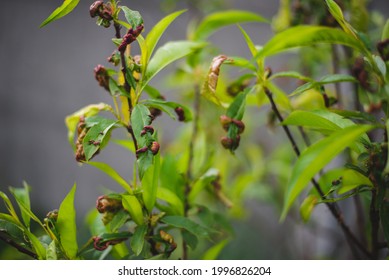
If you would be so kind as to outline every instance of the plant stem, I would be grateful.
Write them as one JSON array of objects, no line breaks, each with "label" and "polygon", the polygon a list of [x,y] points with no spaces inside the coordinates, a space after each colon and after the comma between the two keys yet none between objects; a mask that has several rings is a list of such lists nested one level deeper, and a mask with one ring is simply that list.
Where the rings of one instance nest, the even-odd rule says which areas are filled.
[{"label": "plant stem", "polygon": [[375,188],[373,191],[372,189],[372,194],[370,208],[371,231],[372,252],[373,257],[374,259],[378,259],[378,255],[379,245],[378,239],[379,219],[379,212],[376,207],[377,197],[377,192]]},{"label": "plant stem", "polygon": [[33,252],[21,246],[12,240],[8,238],[3,236],[0,233],[0,239],[7,243],[18,250],[18,251],[27,255],[35,259],[38,259],[38,255]]},{"label": "plant stem", "polygon": [[[343,232],[346,238],[355,257],[359,258],[355,249],[354,250],[354,245],[367,256],[372,259],[372,256],[359,240],[355,236],[351,231],[349,227],[344,222],[342,213],[336,203],[325,203],[334,217],[340,225]],[[280,113],[274,101],[272,94],[268,88],[264,88],[265,92],[271,104],[273,112],[275,113],[279,121],[282,123],[284,119]],[[295,140],[292,135],[287,125],[282,125],[283,128],[291,144],[294,151],[298,157],[301,155],[300,151]],[[317,191],[323,200],[325,199],[325,195],[317,181],[312,177],[311,181]]]}]

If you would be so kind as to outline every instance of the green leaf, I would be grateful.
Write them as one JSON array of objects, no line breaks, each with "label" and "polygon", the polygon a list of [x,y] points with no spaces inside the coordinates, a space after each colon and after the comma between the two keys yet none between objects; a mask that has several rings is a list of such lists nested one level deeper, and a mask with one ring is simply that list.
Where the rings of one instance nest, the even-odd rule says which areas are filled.
[{"label": "green leaf", "polygon": [[50,23],[63,17],[72,11],[78,4],[80,0],[65,0],[62,5],[52,12],[52,14],[46,19],[42,22],[40,26],[41,28]]},{"label": "green leaf", "polygon": [[192,114],[189,108],[185,106],[175,102],[156,99],[149,99],[141,103],[150,108],[155,108],[160,110],[168,114],[172,119],[176,120],[177,118],[177,114],[174,110],[179,107],[183,109],[184,115],[184,122],[188,122],[192,120]]},{"label": "green leaf", "polygon": [[227,116],[233,119],[240,120],[242,120],[245,110],[246,101],[246,97],[249,92],[252,89],[248,88],[238,95],[230,105],[226,112]]},{"label": "green leaf", "polygon": [[310,196],[306,197],[300,207],[300,214],[304,222],[308,222],[310,218],[312,212],[317,203],[318,199],[317,195],[308,195]]},{"label": "green leaf", "polygon": [[49,260],[57,260],[58,258],[57,259],[56,246],[56,242],[54,239],[49,245],[46,250],[46,259]]},{"label": "green leaf", "polygon": [[33,246],[36,253],[38,257],[38,259],[42,260],[46,259],[46,250],[45,248],[38,238],[33,234],[30,231],[26,230],[25,233],[31,242],[32,246]]},{"label": "green leaf", "polygon": [[99,169],[105,173],[109,176],[125,189],[129,194],[132,194],[133,193],[132,188],[112,167],[105,163],[101,162],[86,162],[87,164],[95,167]]},{"label": "green leaf", "polygon": [[85,136],[83,140],[83,147],[85,155],[85,160],[88,161],[99,151],[101,151],[108,143],[110,138],[111,132],[115,127],[118,121],[112,120],[97,116],[92,116],[94,117],[89,117],[85,119],[86,126],[90,128]]},{"label": "green leaf", "polygon": [[75,146],[73,142],[77,125],[80,119],[80,117],[88,117],[96,115],[101,111],[109,111],[113,113],[114,111],[110,105],[104,103],[101,103],[97,104],[93,104],[89,105],[66,117],[65,122],[68,129],[68,140],[72,147],[75,148]]},{"label": "green leaf", "polygon": [[319,26],[305,26],[303,25],[290,28],[273,36],[257,54],[257,58],[262,58],[274,55],[287,50],[294,48],[306,46],[312,46],[323,43],[332,44],[339,44],[348,46],[362,52],[364,51],[364,47],[362,43],[352,36],[339,29]]},{"label": "green leaf", "polygon": [[381,223],[386,241],[389,247],[389,203],[388,201],[384,201],[381,206]]},{"label": "green leaf", "polygon": [[145,241],[145,237],[147,233],[148,227],[148,226],[144,224],[142,225],[137,226],[133,235],[130,242],[131,248],[135,255],[138,256],[142,252],[144,245]]},{"label": "green leaf", "polygon": [[353,126],[345,128],[332,134],[328,137],[320,140],[306,149],[300,156],[293,168],[286,192],[283,210],[281,216],[281,220],[284,220],[290,208],[297,197],[304,189],[317,172],[321,170],[325,166],[340,153],[344,149],[352,144],[364,133],[374,128],[374,126],[366,125],[361,125],[359,126]]},{"label": "green leaf", "polygon": [[157,198],[167,202],[170,204],[169,210],[176,215],[183,215],[184,213],[184,205],[182,201],[175,193],[168,189],[163,187],[161,187],[157,189]]},{"label": "green leaf", "polygon": [[185,241],[188,246],[193,250],[195,250],[198,244],[198,240],[197,236],[188,231],[183,231],[182,233],[182,237]]},{"label": "green leaf", "polygon": [[184,229],[195,235],[199,238],[209,238],[209,230],[206,228],[183,216],[166,216],[161,219],[161,221],[167,224],[175,227]]},{"label": "green leaf", "polygon": [[272,75],[269,79],[270,80],[281,77],[295,78],[296,79],[308,82],[310,81],[314,81],[309,77],[305,76],[302,74],[298,72],[294,71],[282,71],[284,72],[279,72]]},{"label": "green leaf", "polygon": [[112,219],[109,223],[109,225],[111,232],[117,232],[130,218],[130,217],[127,211],[121,210],[114,214],[114,216]]},{"label": "green leaf", "polygon": [[220,173],[218,169],[212,168],[199,178],[191,189],[188,198],[189,201],[194,202],[198,195],[202,190],[208,186],[220,176]]},{"label": "green leaf", "polygon": [[300,94],[310,89],[316,88],[320,88],[322,86],[326,84],[330,84],[344,82],[357,82],[357,81],[353,76],[342,74],[334,74],[332,75],[327,75],[322,78],[318,81],[311,81],[304,84],[291,93],[290,96],[295,96]]},{"label": "green leaf", "polygon": [[352,27],[345,19],[342,11],[338,4],[335,1],[331,0],[326,0],[326,2],[330,12],[332,15],[341,26],[345,32],[346,32],[356,37],[356,32]]},{"label": "green leaf", "polygon": [[149,109],[144,105],[142,104],[137,104],[133,109],[131,116],[131,125],[136,139],[138,144],[138,147],[141,148],[147,145],[146,141],[146,137],[142,136],[141,137],[141,132],[145,126],[147,126],[151,124],[151,120],[150,113]]},{"label": "green leaf", "polygon": [[150,81],[155,75],[168,65],[175,61],[188,55],[194,52],[199,49],[203,48],[207,44],[203,43],[186,41],[176,41],[174,42],[169,42],[164,45],[158,49],[150,61],[147,67],[144,78],[143,78],[141,83],[141,87],[138,93],[139,95],[143,90],[144,88]]},{"label": "green leaf", "polygon": [[229,239],[224,239],[207,250],[202,257],[202,260],[216,260],[220,254],[221,252],[225,247],[231,240]]},{"label": "green leaf", "polygon": [[14,242],[23,247],[28,249],[32,249],[25,237],[23,228],[21,228],[10,219],[2,219],[5,217],[0,216],[0,236],[5,237],[8,239],[10,239]]},{"label": "green leaf", "polygon": [[143,195],[143,199],[146,209],[151,213],[155,204],[157,197],[157,192],[160,170],[160,156],[158,153],[154,158],[154,163],[151,167],[147,169],[143,177],[141,182],[142,184]]},{"label": "green leaf", "polygon": [[187,11],[186,10],[182,10],[173,13],[167,16],[162,19],[156,24],[154,26],[150,31],[145,39],[146,41],[148,51],[147,54],[146,63],[148,62],[160,38],[163,34],[169,25],[179,16],[183,13]]},{"label": "green leaf", "polygon": [[16,222],[18,226],[23,226],[19,219],[19,218],[10,200],[6,194],[1,191],[0,192],[0,196],[3,200],[8,211]]},{"label": "green leaf", "polygon": [[258,51],[258,50],[253,42],[251,38],[243,28],[239,25],[238,26],[238,27],[243,35],[247,45],[253,57],[255,57]]},{"label": "green leaf", "polygon": [[141,180],[142,180],[145,174],[149,168],[153,165],[154,157],[154,156],[150,150],[149,148],[147,151],[142,153],[139,155],[138,156],[137,162],[139,171],[139,176]]},{"label": "green leaf", "polygon": [[121,8],[123,11],[125,15],[125,17],[127,21],[131,26],[134,29],[139,26],[143,24],[143,19],[141,15],[138,11],[134,11],[125,6],[121,6]]},{"label": "green leaf", "polygon": [[389,20],[388,18],[384,26],[381,38],[382,41],[386,39],[389,39]]},{"label": "green leaf", "polygon": [[14,196],[16,200],[21,202],[24,206],[20,206],[21,211],[21,215],[25,225],[29,230],[30,226],[30,220],[31,218],[28,212],[27,212],[23,209],[24,207],[30,210],[30,201],[29,192],[31,188],[30,187],[26,182],[23,182],[24,189],[18,188],[10,188],[11,192]]},{"label": "green leaf", "polygon": [[268,20],[257,14],[248,11],[234,10],[230,10],[228,11],[218,12],[211,14],[204,18],[197,28],[193,36],[193,40],[198,41],[206,40],[206,39],[217,30],[221,28],[229,25],[233,25],[238,23],[257,22],[268,22]]},{"label": "green leaf", "polygon": [[130,215],[133,220],[137,225],[141,225],[145,223],[144,220],[143,214],[142,207],[140,203],[136,197],[132,195],[122,195],[122,202],[124,209],[128,211]]},{"label": "green leaf", "polygon": [[[111,96],[120,96],[118,95],[129,97],[129,95],[122,86],[119,86],[115,80],[111,78],[109,80],[109,89]],[[126,74],[127,74],[131,75],[127,70]],[[130,84],[134,89],[134,87],[130,82]],[[129,80],[128,78],[127,80]]]},{"label": "green leaf", "polygon": [[57,229],[60,235],[60,241],[63,248],[67,256],[71,259],[75,259],[77,255],[78,248],[77,241],[77,236],[76,213],[74,203],[76,189],[76,185],[75,183],[71,190],[62,202],[58,211],[58,216],[56,224]]},{"label": "green leaf", "polygon": [[365,176],[359,172],[356,171],[351,169],[346,169],[342,175],[342,186],[338,189],[337,193],[340,195],[348,192],[360,186],[366,186],[373,187],[373,185],[371,181]]}]

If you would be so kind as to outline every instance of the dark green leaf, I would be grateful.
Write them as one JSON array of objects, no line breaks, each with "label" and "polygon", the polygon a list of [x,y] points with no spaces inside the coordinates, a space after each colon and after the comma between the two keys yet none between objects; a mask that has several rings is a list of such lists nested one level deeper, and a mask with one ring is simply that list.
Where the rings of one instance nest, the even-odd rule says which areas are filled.
[{"label": "dark green leaf", "polygon": [[147,55],[146,63],[148,62],[160,38],[163,34],[168,26],[179,16],[187,10],[182,10],[171,14],[167,16],[162,19],[151,29],[146,38],[147,50],[148,50]]},{"label": "dark green leaf", "polygon": [[274,74],[270,77],[270,80],[273,79],[281,77],[285,77],[298,79],[300,80],[309,82],[310,81],[314,81],[309,77],[305,76],[302,74],[298,72],[294,71],[287,71],[283,72],[279,72]]},{"label": "dark green leaf", "polygon": [[109,80],[109,90],[111,95],[114,96],[119,96],[119,95],[128,97],[129,95],[122,86],[119,86],[115,80],[111,78]]},{"label": "dark green leaf", "polygon": [[86,125],[89,129],[83,140],[83,147],[85,155],[85,160],[88,161],[99,151],[103,149],[108,143],[112,130],[119,121],[112,120],[97,116],[92,116],[94,117],[89,117],[85,119]]},{"label": "dark green leaf", "polygon": [[385,238],[388,245],[389,247],[389,203],[388,201],[384,201],[381,206],[381,222]]},{"label": "dark green leaf", "polygon": [[40,27],[42,27],[48,24],[53,21],[57,20],[63,17],[72,11],[78,4],[80,0],[65,0],[62,5],[52,12],[52,14],[46,19],[41,23]]},{"label": "dark green leaf", "polygon": [[117,211],[119,212],[114,213],[114,216],[109,224],[111,231],[111,232],[115,232],[119,230],[130,218],[129,213],[123,210]]},{"label": "dark green leaf", "polygon": [[227,113],[227,116],[233,119],[240,120],[242,120],[244,114],[246,102],[246,97],[250,90],[249,88],[247,89],[245,89],[245,91],[241,93],[236,97],[227,110],[226,115]]},{"label": "dark green leaf", "polygon": [[147,233],[148,227],[148,226],[144,224],[142,225],[137,226],[133,235],[130,242],[131,248],[135,255],[137,256],[142,252],[145,241],[145,237]]},{"label": "dark green leaf", "polygon": [[198,242],[198,240],[197,236],[188,231],[182,231],[182,236],[188,246],[193,250],[195,250],[197,246]]},{"label": "dark green leaf", "polygon": [[193,40],[199,41],[204,40],[212,34],[217,30],[221,28],[229,25],[233,25],[238,23],[255,22],[266,22],[268,20],[259,15],[248,11],[234,10],[229,11],[217,12],[207,16],[199,25],[193,35]]},{"label": "dark green leaf", "polygon": [[112,167],[107,164],[100,162],[86,162],[86,163],[99,169],[105,173],[113,179],[120,185],[129,193],[131,194],[133,193],[132,188]]},{"label": "dark green leaf", "polygon": [[56,224],[58,231],[60,235],[60,240],[61,244],[64,249],[67,256],[71,259],[75,259],[77,255],[78,250],[77,239],[76,211],[75,212],[74,201],[76,189],[76,183],[74,185],[69,193],[62,202],[58,211],[58,216]]},{"label": "dark green leaf", "polygon": [[166,216],[161,219],[162,223],[163,222],[170,225],[175,227],[184,229],[195,235],[199,238],[209,238],[209,230],[206,228],[183,216]]},{"label": "dark green leaf", "polygon": [[187,41],[177,41],[173,42],[168,42],[163,46],[159,48],[151,59],[148,65],[141,83],[141,87],[138,93],[139,95],[145,87],[155,75],[163,69],[168,65],[175,61],[188,55],[202,48],[207,45],[204,43],[195,42]]},{"label": "dark green leaf", "polygon": [[[24,204],[25,207],[29,210],[30,210],[30,200],[29,193],[31,188],[30,187],[26,182],[23,182],[23,184],[24,188],[10,188],[11,191],[17,201],[19,201]],[[21,213],[24,223],[28,230],[30,227],[30,220],[31,218],[28,212],[24,211],[22,206],[20,206]]]},{"label": "dark green leaf", "polygon": [[149,168],[153,165],[154,157],[154,156],[150,150],[149,148],[147,151],[140,154],[138,156],[137,162],[139,170],[139,176],[141,180],[142,180],[145,174]]},{"label": "dark green leaf", "polygon": [[31,246],[26,238],[24,234],[24,230],[14,223],[8,220],[2,219],[4,217],[0,216],[0,236],[10,239],[17,244],[25,248],[30,249],[31,249]]},{"label": "dark green leaf", "polygon": [[377,123],[377,121],[374,116],[371,115],[367,113],[357,111],[353,111],[334,109],[330,109],[330,111],[346,118],[361,120],[367,121],[371,123]]},{"label": "dark green leaf", "polygon": [[154,158],[154,163],[151,167],[147,169],[143,177],[141,182],[142,184],[143,196],[143,200],[147,210],[151,213],[154,207],[156,201],[157,195],[157,191],[159,179],[160,169],[160,156],[158,153]]},{"label": "dark green leaf", "polygon": [[321,170],[325,166],[344,149],[354,143],[361,135],[374,128],[374,126],[360,125],[362,126],[353,126],[345,128],[330,135],[330,136],[319,141],[309,147],[302,153],[294,166],[288,185],[284,202],[284,206],[280,220],[284,220],[290,208],[297,197],[304,189],[317,172]]},{"label": "dark green leaf", "polygon": [[143,19],[139,12],[138,11],[134,11],[125,6],[120,7],[123,11],[125,15],[125,17],[127,21],[131,26],[134,29],[139,26],[143,24]]},{"label": "dark green leaf", "polygon": [[145,223],[144,220],[143,214],[142,207],[138,199],[133,195],[122,195],[122,202],[124,209],[128,211],[131,216],[133,220],[137,225],[141,225]]},{"label": "dark green leaf", "polygon": [[339,29],[319,26],[305,26],[303,25],[290,28],[273,36],[258,53],[257,57],[262,58],[274,55],[294,48],[306,46],[311,46],[322,43],[333,44],[339,44],[351,47],[359,51],[364,52],[364,45],[354,37],[346,33]]},{"label": "dark green leaf", "polygon": [[141,132],[144,128],[146,126],[150,125],[151,123],[150,111],[149,110],[145,105],[141,104],[137,104],[134,108],[131,115],[131,125],[136,139],[138,144],[139,148],[141,148],[147,145],[146,141],[146,137],[142,136],[141,137]]},{"label": "dark green leaf", "polygon": [[156,99],[149,99],[142,103],[149,108],[156,108],[168,114],[172,119],[176,120],[177,118],[177,114],[175,111],[176,108],[182,108],[182,109],[184,113],[184,121],[187,122],[192,120],[192,114],[189,108],[185,106],[175,102]]}]

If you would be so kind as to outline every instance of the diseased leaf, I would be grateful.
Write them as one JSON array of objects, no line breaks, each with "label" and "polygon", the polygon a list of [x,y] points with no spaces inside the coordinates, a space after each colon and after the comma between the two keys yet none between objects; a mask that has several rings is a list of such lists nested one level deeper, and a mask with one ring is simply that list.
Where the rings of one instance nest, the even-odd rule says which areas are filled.
[{"label": "diseased leaf", "polygon": [[354,37],[338,29],[320,26],[308,26],[302,25],[300,26],[293,27],[277,34],[270,39],[257,54],[256,58],[262,58],[274,55],[294,48],[306,46],[312,46],[316,44],[326,43],[327,44],[339,44],[351,47],[361,52],[364,52],[364,45]]},{"label": "diseased leaf", "polygon": [[160,38],[163,34],[169,25],[179,16],[183,13],[187,11],[186,10],[182,10],[173,13],[167,16],[162,19],[156,24],[153,27],[148,34],[145,40],[146,40],[147,48],[148,52],[147,53],[146,64],[149,60],[149,59],[153,52]]},{"label": "diseased leaf", "polygon": [[147,126],[151,124],[151,118],[150,116],[151,114],[149,110],[145,105],[141,104],[137,104],[134,108],[131,115],[131,125],[136,139],[138,144],[138,147],[141,148],[147,145],[145,136],[141,136],[141,133],[145,126]]},{"label": "diseased leaf", "polygon": [[170,101],[166,101],[158,99],[148,99],[141,103],[150,108],[155,108],[160,110],[168,114],[172,119],[177,120],[178,115],[177,114],[176,110],[177,108],[181,108],[183,112],[183,120],[184,122],[188,122],[192,120],[192,114],[189,108],[185,106],[175,102]]},{"label": "diseased leaf", "polygon": [[157,198],[167,202],[170,206],[169,208],[164,210],[170,210],[169,213],[172,213],[176,215],[183,215],[184,213],[184,205],[182,201],[175,193],[168,189],[163,187],[161,187],[157,189]]},{"label": "diseased leaf", "polygon": [[42,22],[40,26],[41,28],[50,23],[63,17],[72,11],[78,4],[80,0],[65,0],[62,5],[52,12],[52,14]]},{"label": "diseased leaf", "polygon": [[221,252],[225,247],[231,240],[229,239],[225,239],[214,245],[207,250],[202,257],[202,260],[216,260],[220,254]]},{"label": "diseased leaf", "polygon": [[77,239],[76,211],[75,210],[74,203],[76,188],[76,183],[74,185],[69,193],[65,198],[61,204],[58,211],[58,216],[56,224],[57,229],[60,235],[60,241],[63,248],[67,256],[71,259],[75,259],[77,255],[78,250]]},{"label": "diseased leaf", "polygon": [[374,126],[366,125],[362,125],[358,126],[353,126],[345,128],[330,135],[330,136],[319,141],[309,147],[301,154],[293,168],[286,192],[283,210],[281,216],[281,220],[284,220],[290,208],[297,197],[304,189],[317,172],[321,170],[325,166],[344,149],[352,144],[364,133],[374,128]]},{"label": "diseased leaf", "polygon": [[151,167],[147,169],[143,177],[141,182],[142,184],[143,196],[143,200],[147,210],[151,213],[155,204],[157,196],[157,191],[159,179],[160,169],[160,156],[159,154],[154,157],[154,163]]},{"label": "diseased leaf", "polygon": [[86,162],[87,164],[95,167],[99,169],[105,173],[109,176],[125,189],[129,194],[132,194],[133,192],[131,187],[112,167],[105,163],[99,162]]},{"label": "diseased leaf", "polygon": [[68,129],[68,140],[72,147],[75,148],[75,146],[73,142],[77,125],[80,119],[80,117],[88,117],[97,115],[100,111],[109,111],[113,113],[114,111],[110,105],[104,103],[101,103],[97,104],[93,104],[89,105],[66,117],[65,122]]},{"label": "diseased leaf", "polygon": [[168,65],[175,61],[188,55],[206,46],[206,44],[204,43],[185,41],[177,41],[173,42],[168,42],[163,46],[159,48],[151,59],[148,65],[144,76],[141,82],[141,86],[138,92],[138,96],[142,92],[145,87],[155,75]]},{"label": "diseased leaf", "polygon": [[230,10],[228,11],[218,12],[211,14],[204,18],[197,28],[193,36],[193,40],[198,41],[206,40],[207,38],[217,30],[221,28],[229,25],[233,25],[238,23],[255,22],[268,22],[268,20],[257,14],[248,11],[234,10]]},{"label": "diseased leaf", "polygon": [[143,19],[141,15],[138,11],[134,11],[125,6],[121,6],[121,8],[123,11],[125,15],[125,17],[127,21],[131,26],[134,29],[142,24],[143,24]]},{"label": "diseased leaf", "polygon": [[142,225],[137,226],[133,235],[130,242],[131,248],[135,255],[138,256],[142,252],[145,242],[145,237],[147,233],[148,227],[148,226],[144,224]]},{"label": "diseased leaf", "polygon": [[209,230],[206,228],[183,216],[166,216],[161,219],[161,221],[167,224],[171,225],[175,227],[180,228],[187,230],[198,237],[199,238],[209,238]]},{"label": "diseased leaf", "polygon": [[142,207],[140,203],[136,197],[132,195],[122,195],[122,202],[124,209],[128,211],[130,215],[133,220],[137,225],[141,225],[144,224],[144,219],[143,214]]}]

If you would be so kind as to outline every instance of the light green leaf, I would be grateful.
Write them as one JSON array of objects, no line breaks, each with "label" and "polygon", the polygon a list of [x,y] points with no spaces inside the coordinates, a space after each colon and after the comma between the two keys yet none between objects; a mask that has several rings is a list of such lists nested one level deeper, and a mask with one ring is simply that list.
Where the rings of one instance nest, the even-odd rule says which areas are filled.
[{"label": "light green leaf", "polygon": [[57,229],[60,235],[60,241],[63,248],[67,256],[71,259],[75,259],[77,255],[78,250],[77,239],[76,211],[75,212],[74,202],[76,189],[76,185],[75,183],[71,190],[62,202],[59,208],[58,212],[58,216],[56,224]]},{"label": "light green leaf", "polygon": [[281,77],[295,78],[296,79],[308,82],[313,81],[312,78],[305,76],[302,74],[298,72],[294,71],[285,71],[283,72],[279,72],[272,75],[269,79],[270,80]]},{"label": "light green leaf", "polygon": [[112,167],[105,163],[101,162],[86,162],[87,164],[95,167],[99,169],[105,173],[109,176],[125,189],[129,194],[132,194],[133,192],[131,187]]},{"label": "light green leaf", "polygon": [[5,217],[2,215],[0,215],[0,237],[2,237],[12,241],[26,249],[31,250],[30,244],[27,241],[25,237],[24,230],[24,229],[20,227],[16,224],[13,221],[12,216]]},{"label": "light green leaf", "polygon": [[173,213],[177,215],[183,215],[184,213],[184,205],[182,201],[175,193],[168,189],[163,187],[159,187],[157,190],[157,198],[167,202],[170,204],[169,210]]},{"label": "light green leaf", "polygon": [[230,10],[228,11],[218,12],[211,14],[204,18],[197,28],[193,36],[193,40],[197,41],[201,41],[207,38],[217,30],[223,27],[239,23],[256,22],[268,22],[268,20],[257,14],[248,11],[234,10]]},{"label": "light green leaf", "polygon": [[151,59],[147,67],[144,78],[142,79],[141,86],[140,90],[138,91],[138,95],[142,92],[144,88],[150,81],[155,75],[168,65],[175,61],[188,55],[200,49],[207,45],[204,43],[185,41],[176,41],[174,42],[168,42],[163,46],[159,48]]},{"label": "light green leaf", "polygon": [[306,46],[313,46],[316,44],[324,43],[331,44],[339,44],[348,46],[362,52],[364,51],[364,47],[362,43],[352,36],[338,29],[320,26],[305,26],[303,25],[290,28],[273,36],[258,53],[257,58],[262,58],[274,55],[294,48]]},{"label": "light green leaf", "polygon": [[304,84],[291,93],[290,96],[295,96],[300,94],[310,89],[317,88],[321,88],[319,87],[326,84],[330,84],[344,82],[357,82],[355,78],[353,76],[342,74],[334,74],[332,75],[327,75],[323,77],[318,81],[311,81]]},{"label": "light green leaf", "polygon": [[381,38],[382,41],[386,39],[389,39],[389,20],[388,18],[384,26]]},{"label": "light green leaf", "polygon": [[88,117],[96,115],[101,111],[109,111],[113,113],[114,112],[113,108],[109,105],[104,103],[100,103],[98,104],[93,104],[89,105],[66,117],[65,122],[68,129],[68,140],[74,149],[76,147],[75,146],[73,142],[74,140],[75,132],[76,128],[81,116],[86,117]]},{"label": "light green leaf", "polygon": [[346,169],[342,175],[342,186],[338,189],[337,193],[340,195],[350,191],[360,186],[366,186],[373,187],[373,185],[371,181],[365,176],[361,174],[361,173],[351,169]]},{"label": "light green leaf", "polygon": [[130,215],[133,220],[137,225],[141,225],[145,223],[144,220],[143,214],[142,207],[140,203],[136,197],[132,195],[122,195],[122,202],[124,209],[128,211]]},{"label": "light green leaf", "polygon": [[243,35],[247,45],[253,57],[255,57],[258,51],[250,36],[247,33],[239,24],[238,27]]},{"label": "light green leaf", "polygon": [[131,248],[135,255],[137,256],[142,252],[144,245],[145,241],[145,237],[147,233],[148,227],[148,226],[144,224],[142,225],[137,226],[133,235],[130,242]]},{"label": "light green leaf", "polygon": [[155,108],[160,110],[168,114],[172,119],[176,120],[177,118],[177,114],[174,110],[179,107],[182,108],[184,115],[184,122],[188,122],[192,120],[192,114],[189,108],[185,106],[175,102],[156,99],[149,99],[141,103],[150,108]]},{"label": "light green leaf", "polygon": [[199,178],[191,189],[188,198],[189,201],[193,202],[201,191],[210,184],[217,179],[220,174],[219,170],[214,168],[211,168],[203,175]]},{"label": "light green leaf", "polygon": [[328,137],[320,140],[306,149],[300,156],[293,168],[286,192],[283,210],[281,216],[281,220],[285,219],[288,212],[293,203],[300,193],[306,188],[308,183],[315,175],[319,171],[347,147],[353,144],[361,135],[374,128],[374,126],[364,125],[354,126],[345,128],[332,134]]},{"label": "light green leaf", "polygon": [[16,222],[18,226],[23,227],[22,223],[21,223],[17,214],[10,200],[6,194],[1,191],[0,192],[0,196],[3,200],[8,211]]},{"label": "light green leaf", "polygon": [[187,218],[188,217],[178,216],[166,216],[161,219],[161,221],[167,224],[175,227],[184,229],[195,235],[200,238],[209,238],[209,230],[206,228]]},{"label": "light green leaf", "polygon": [[356,33],[352,26],[345,20],[342,10],[336,2],[332,0],[326,0],[326,2],[330,12],[346,33],[348,33],[356,37]]},{"label": "light green leaf", "polygon": [[13,195],[19,204],[19,200],[22,205],[19,205],[21,211],[21,215],[25,225],[28,230],[30,227],[30,218],[31,220],[30,214],[23,208],[26,208],[31,211],[30,204],[30,200],[29,193],[31,188],[30,187],[26,182],[23,182],[23,184],[24,188],[10,188],[10,190]]},{"label": "light green leaf", "polygon": [[142,153],[139,155],[138,156],[137,161],[139,172],[139,178],[142,180],[145,174],[149,168],[153,165],[154,157],[154,156],[150,149],[146,150],[148,151]]},{"label": "light green leaf", "polygon": [[33,246],[36,253],[38,257],[38,259],[42,260],[46,259],[46,250],[45,248],[38,238],[33,234],[30,231],[26,230],[25,233],[28,238],[31,242],[32,246]]},{"label": "light green leaf", "polygon": [[123,10],[126,19],[133,29],[134,29],[142,24],[143,24],[143,19],[139,12],[138,11],[134,11],[125,6],[121,6],[122,11]]},{"label": "light green leaf", "polygon": [[148,52],[147,53],[146,63],[148,62],[160,38],[163,34],[169,25],[179,16],[183,13],[187,11],[186,10],[182,10],[173,13],[167,16],[162,19],[156,24],[154,26],[150,31],[147,36],[145,40],[146,40],[147,48]]},{"label": "light green leaf", "polygon": [[57,20],[63,17],[72,11],[78,4],[80,0],[65,0],[62,5],[52,12],[52,14],[46,19],[42,22],[40,26],[41,28],[53,21]]},{"label": "light green leaf", "polygon": [[317,203],[318,199],[317,195],[308,195],[310,196],[306,197],[300,207],[300,214],[304,222],[308,222],[310,218],[312,212]]},{"label": "light green leaf", "polygon": [[54,239],[49,245],[46,250],[46,259],[49,260],[57,260],[58,258],[57,259],[56,246],[56,242]]},{"label": "light green leaf", "polygon": [[221,252],[225,247],[231,240],[229,239],[224,239],[207,250],[202,257],[202,260],[216,260],[220,254]]},{"label": "light green leaf", "polygon": [[182,237],[183,239],[189,247],[193,250],[195,250],[198,244],[198,240],[197,236],[188,231],[182,231]]},{"label": "light green leaf", "polygon": [[160,156],[158,153],[154,158],[154,163],[151,167],[147,169],[142,179],[143,200],[147,210],[151,213],[155,204],[157,196],[157,191],[159,178],[160,168]]}]

